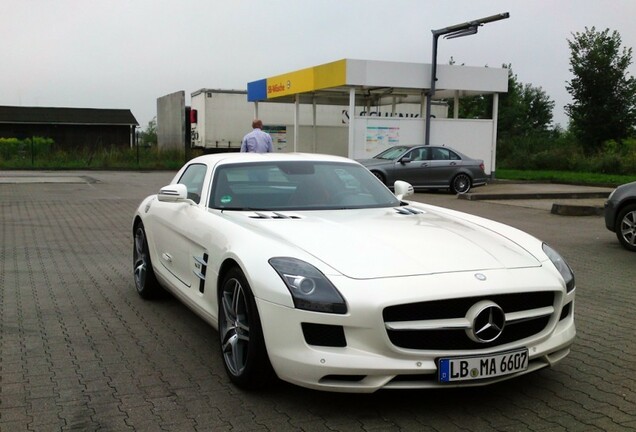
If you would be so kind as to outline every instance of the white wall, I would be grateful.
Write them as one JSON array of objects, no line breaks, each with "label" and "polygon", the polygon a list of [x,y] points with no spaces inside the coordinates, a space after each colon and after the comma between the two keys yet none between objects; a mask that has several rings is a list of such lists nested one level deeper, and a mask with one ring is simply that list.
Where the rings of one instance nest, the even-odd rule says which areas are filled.
[{"label": "white wall", "polygon": [[[254,117],[254,104],[247,101],[246,94],[235,91],[212,91],[203,89],[191,95],[191,108],[198,110],[198,122],[192,133],[195,146],[231,148],[238,148],[244,135],[251,130],[251,123]],[[324,105],[316,105],[317,151],[331,149],[328,153],[346,156],[348,136],[337,129],[348,125],[348,106]],[[258,106],[258,116],[266,126],[287,126],[287,149],[281,151],[292,151],[293,145],[294,103],[285,103],[260,102]],[[356,106],[356,116],[364,112],[366,117],[377,119],[404,118],[420,118],[421,104],[409,103],[396,104],[394,112],[391,105],[378,106]],[[309,148],[313,148],[313,134],[307,137],[303,132],[305,126],[312,130],[313,118],[313,106],[302,103],[299,108],[299,123],[302,127],[299,142],[306,148],[305,144],[312,144]],[[446,118],[448,110],[447,105],[433,105],[432,112],[438,118]],[[335,127],[337,132],[333,132],[328,126]]]},{"label": "white wall", "polygon": [[[356,159],[363,159],[370,158],[387,148],[396,145],[415,145],[424,143],[425,120],[421,119],[378,119],[363,117],[356,117],[354,123],[354,153],[348,157]],[[492,120],[442,119],[431,119],[431,145],[444,145],[454,148],[471,157],[484,160],[486,175],[495,170],[493,156],[493,130],[494,124]]]},{"label": "white wall", "polygon": [[179,91],[174,93],[163,96],[157,99],[157,128],[158,148],[162,150],[185,150],[185,91]]},{"label": "white wall", "polygon": [[[348,157],[348,148],[347,144],[348,136],[348,125],[340,126],[317,126],[314,128],[311,126],[300,126],[299,135],[299,141],[296,147],[296,152],[309,153],[317,153],[334,155]],[[294,152],[294,126],[287,126],[287,144],[284,146],[274,144],[274,148],[276,152]],[[314,130],[316,137],[314,143]]]},{"label": "white wall", "polygon": [[493,132],[494,124],[493,120],[457,119],[433,119],[431,122],[431,144],[440,145],[445,145],[456,149],[470,157],[484,160],[486,174],[490,175],[496,169],[493,157],[495,148],[495,143],[493,143]]}]

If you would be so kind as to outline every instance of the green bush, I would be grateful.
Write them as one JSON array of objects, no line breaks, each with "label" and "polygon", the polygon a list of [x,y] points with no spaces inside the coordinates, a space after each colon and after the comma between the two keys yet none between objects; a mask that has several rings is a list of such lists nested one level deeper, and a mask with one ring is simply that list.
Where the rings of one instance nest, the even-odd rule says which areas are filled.
[{"label": "green bush", "polygon": [[607,141],[600,152],[595,155],[586,155],[581,147],[569,133],[563,133],[554,135],[542,134],[532,136],[514,137],[503,140],[499,140],[497,150],[497,167],[502,169],[523,170],[568,171],[623,175],[636,175],[636,139],[629,139],[621,142]]},{"label": "green bush", "polygon": [[34,137],[21,140],[14,138],[0,138],[0,162],[5,161],[27,159],[30,161],[32,157],[38,154],[49,154],[54,143],[53,139],[40,137]]}]

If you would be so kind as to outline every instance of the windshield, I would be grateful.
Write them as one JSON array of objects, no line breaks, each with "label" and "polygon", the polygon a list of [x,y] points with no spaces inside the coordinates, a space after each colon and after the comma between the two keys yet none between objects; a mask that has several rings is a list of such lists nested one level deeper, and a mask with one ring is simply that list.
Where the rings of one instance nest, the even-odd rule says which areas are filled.
[{"label": "windshield", "polygon": [[400,206],[400,201],[365,168],[356,164],[336,162],[297,161],[263,162],[221,165],[215,171],[209,207],[218,209],[249,210],[270,210],[274,211],[297,210],[353,209]]},{"label": "windshield", "polygon": [[406,146],[394,146],[396,147],[391,147],[375,156],[372,158],[377,159],[394,160],[401,156],[405,151],[410,148]]},{"label": "windshield", "polygon": [[393,160],[398,158],[406,151],[411,147],[405,146],[394,146],[396,147],[391,147],[385,150],[381,153],[374,156],[373,155],[373,159],[380,159]]}]

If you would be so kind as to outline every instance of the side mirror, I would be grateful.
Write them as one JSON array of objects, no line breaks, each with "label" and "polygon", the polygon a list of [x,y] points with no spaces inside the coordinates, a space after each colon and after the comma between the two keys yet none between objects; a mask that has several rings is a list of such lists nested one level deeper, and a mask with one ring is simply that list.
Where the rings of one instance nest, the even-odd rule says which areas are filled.
[{"label": "side mirror", "polygon": [[410,163],[411,162],[411,158],[409,157],[404,157],[402,158],[398,161],[402,164]]},{"label": "side mirror", "polygon": [[188,193],[186,185],[182,184],[171,184],[160,189],[158,196],[158,200],[162,202],[175,202],[188,199],[187,198]]},{"label": "side mirror", "polygon": [[394,183],[394,189],[396,197],[400,200],[404,198],[414,194],[413,186],[409,183],[399,180]]}]

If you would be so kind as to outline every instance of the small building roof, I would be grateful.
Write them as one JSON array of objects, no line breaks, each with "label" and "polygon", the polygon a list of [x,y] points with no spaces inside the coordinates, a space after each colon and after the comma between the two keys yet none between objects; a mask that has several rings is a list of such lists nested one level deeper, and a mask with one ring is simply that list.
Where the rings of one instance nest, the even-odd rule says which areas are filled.
[{"label": "small building roof", "polygon": [[11,106],[0,106],[0,123],[21,124],[56,124],[79,125],[119,125],[138,126],[139,124],[130,110],[126,109],[75,108],[59,107],[33,107]]}]

